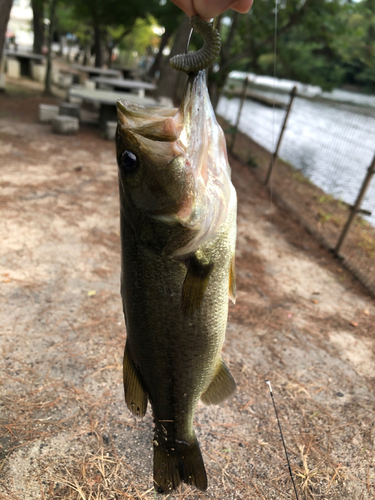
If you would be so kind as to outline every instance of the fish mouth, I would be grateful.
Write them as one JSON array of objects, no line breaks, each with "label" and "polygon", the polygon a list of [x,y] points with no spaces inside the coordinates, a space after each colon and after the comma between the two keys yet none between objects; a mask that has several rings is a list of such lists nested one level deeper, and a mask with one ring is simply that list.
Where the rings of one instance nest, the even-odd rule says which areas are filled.
[{"label": "fish mouth", "polygon": [[190,172],[191,177],[194,181],[194,187],[190,202],[179,214],[182,224],[195,230],[196,234],[188,244],[176,251],[176,256],[182,255],[193,252],[200,246],[213,238],[219,231],[224,222],[228,219],[230,212],[236,207],[236,193],[231,180],[231,173],[227,155],[225,136],[216,118],[207,89],[205,71],[201,71],[197,74],[189,76],[183,100],[179,109],[183,125],[178,141],[181,149],[185,150],[185,169]]},{"label": "fish mouth", "polygon": [[166,182],[171,182],[177,178],[173,176],[173,163],[178,157],[183,164],[185,187],[170,213],[158,212],[157,207],[148,213],[157,219],[161,219],[168,224],[178,223],[185,228],[194,232],[194,237],[186,244],[174,251],[174,256],[179,257],[193,252],[200,246],[215,236],[233,208],[236,204],[236,194],[230,179],[230,169],[227,156],[224,134],[216,119],[207,89],[205,70],[193,75],[189,75],[182,102],[179,108],[145,107],[127,101],[117,100],[119,128],[134,138],[141,147],[142,155],[162,174],[170,167],[170,176]]},{"label": "fish mouth", "polygon": [[176,108],[149,107],[138,105],[128,101],[122,101],[120,98],[117,102],[118,116],[119,123],[126,129],[128,129],[132,134],[136,134],[148,139],[158,142],[175,142],[178,138],[182,126],[176,117],[180,111]]}]

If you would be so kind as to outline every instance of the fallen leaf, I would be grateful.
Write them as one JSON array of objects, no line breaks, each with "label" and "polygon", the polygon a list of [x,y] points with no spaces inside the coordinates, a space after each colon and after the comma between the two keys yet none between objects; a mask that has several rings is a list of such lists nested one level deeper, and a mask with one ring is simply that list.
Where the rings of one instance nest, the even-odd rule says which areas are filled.
[{"label": "fallen leaf", "polygon": [[349,324],[354,327],[357,327],[358,325],[358,323],[353,321],[349,321],[351,322]]},{"label": "fallen leaf", "polygon": [[88,292],[88,296],[90,297],[95,295],[96,294],[96,290],[91,290],[89,291]]},{"label": "fallen leaf", "polygon": [[370,313],[369,312],[366,308],[363,312],[365,315],[369,316]]},{"label": "fallen leaf", "polygon": [[317,304],[319,304],[319,301],[315,299],[312,299],[312,303]]}]

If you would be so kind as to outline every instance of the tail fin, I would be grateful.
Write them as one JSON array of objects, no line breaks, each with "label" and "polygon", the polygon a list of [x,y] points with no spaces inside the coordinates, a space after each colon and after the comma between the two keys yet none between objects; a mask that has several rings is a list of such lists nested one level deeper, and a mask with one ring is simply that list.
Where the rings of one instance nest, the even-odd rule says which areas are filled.
[{"label": "tail fin", "polygon": [[155,488],[158,493],[169,493],[180,485],[183,480],[187,484],[195,486],[198,490],[205,491],[207,488],[207,477],[198,441],[194,435],[192,440],[188,443],[170,439],[166,441],[161,438],[159,443],[155,434],[154,447],[154,478]]}]

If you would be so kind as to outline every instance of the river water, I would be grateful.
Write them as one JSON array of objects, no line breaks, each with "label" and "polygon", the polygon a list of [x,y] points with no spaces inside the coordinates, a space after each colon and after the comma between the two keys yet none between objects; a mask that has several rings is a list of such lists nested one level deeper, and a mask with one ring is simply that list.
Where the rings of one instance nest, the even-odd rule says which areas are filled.
[{"label": "river water", "polygon": [[[327,193],[350,204],[354,203],[367,170],[375,153],[375,109],[371,106],[375,96],[366,96],[337,90],[335,98],[344,101],[358,102],[359,105],[332,102],[329,95],[319,95],[325,99],[312,100],[301,97],[295,97],[279,153],[280,157],[290,163],[313,182]],[[285,114],[285,109],[272,108],[250,100],[246,100],[243,107],[239,129],[270,151],[274,150]],[[230,122],[235,125],[239,106],[239,99],[222,97],[216,112]],[[373,215],[364,217],[375,226],[375,175],[372,180],[361,208],[371,211]],[[255,92],[285,103],[289,102],[289,96],[281,91],[267,90],[251,89]],[[306,94],[312,90],[304,87]]]}]

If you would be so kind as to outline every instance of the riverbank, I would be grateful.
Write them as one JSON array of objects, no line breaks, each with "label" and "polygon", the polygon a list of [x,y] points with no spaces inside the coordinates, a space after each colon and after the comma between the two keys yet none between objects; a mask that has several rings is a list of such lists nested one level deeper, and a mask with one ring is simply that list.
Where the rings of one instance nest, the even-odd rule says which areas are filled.
[{"label": "riverbank", "polygon": [[[274,165],[270,186],[270,191],[274,199],[287,208],[290,212],[290,216],[299,220],[305,227],[310,232],[330,250],[334,249],[345,224],[350,214],[351,206],[323,191],[289,163],[278,159]],[[358,213],[340,252],[342,256],[342,265],[347,267],[375,296],[375,228]],[[264,182],[270,164],[271,156],[267,150],[252,140],[244,133],[238,132],[232,149],[236,158],[248,165],[260,182]],[[220,121],[224,129],[230,132],[227,136],[227,143],[232,146],[233,136],[233,127],[224,121]]]},{"label": "riverbank", "polygon": [[288,80],[276,78],[269,76],[263,76],[245,72],[233,71],[230,75],[227,84],[227,88],[241,89],[244,78],[249,77],[249,87],[256,92],[261,92],[272,93],[275,97],[279,99],[289,94],[295,85],[297,89],[297,94],[301,97],[312,99],[316,98],[323,99],[332,102],[345,103],[362,107],[367,107],[375,108],[375,95],[364,91],[359,93],[358,87],[355,89],[348,86],[341,89],[335,89],[329,92],[323,90],[319,87]]},{"label": "riverbank", "polygon": [[[272,108],[279,108],[283,109],[286,107],[287,103],[284,101],[277,100],[273,98],[263,95],[255,91],[247,89],[245,93],[245,98],[250,99],[256,102],[263,104]],[[224,91],[224,95],[228,98],[238,97],[242,97],[243,93],[243,89],[238,87],[239,88],[229,88]]]},{"label": "riverbank", "polygon": [[[313,183],[326,193],[350,205],[354,204],[375,152],[374,148],[373,131],[375,127],[375,110],[356,107],[345,104],[329,104],[325,101],[301,99],[298,95],[293,102],[279,152],[279,156],[291,164]],[[240,130],[269,151],[274,151],[285,116],[285,111],[263,105],[257,102],[246,100],[243,104],[239,126]],[[233,125],[237,123],[240,102],[238,98],[229,99],[222,97],[219,102],[217,112]],[[375,182],[371,182],[361,206],[372,214],[365,217],[375,228]]]}]

